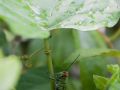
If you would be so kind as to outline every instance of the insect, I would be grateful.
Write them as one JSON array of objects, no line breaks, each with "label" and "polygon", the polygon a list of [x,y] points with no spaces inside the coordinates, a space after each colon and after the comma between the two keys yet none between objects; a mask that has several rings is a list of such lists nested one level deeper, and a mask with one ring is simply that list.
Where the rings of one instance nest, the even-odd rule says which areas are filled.
[{"label": "insect", "polygon": [[[66,90],[66,81],[69,76],[69,72],[68,71],[72,65],[76,62],[80,55],[78,55],[76,59],[69,65],[68,66],[65,70],[65,71],[60,72],[55,74],[55,78],[52,78],[50,75],[50,79],[54,79],[55,81],[55,90]],[[31,58],[33,56],[39,53],[41,53],[39,52],[43,49],[41,49],[36,51],[35,52],[28,56],[22,56],[21,59],[27,60]]]},{"label": "insect", "polygon": [[80,55],[78,55],[78,57],[67,67],[66,71],[60,72],[55,75],[56,80],[54,81],[56,81],[55,84],[56,90],[66,90],[66,79],[67,79],[69,75],[68,71],[72,65],[76,62]]}]

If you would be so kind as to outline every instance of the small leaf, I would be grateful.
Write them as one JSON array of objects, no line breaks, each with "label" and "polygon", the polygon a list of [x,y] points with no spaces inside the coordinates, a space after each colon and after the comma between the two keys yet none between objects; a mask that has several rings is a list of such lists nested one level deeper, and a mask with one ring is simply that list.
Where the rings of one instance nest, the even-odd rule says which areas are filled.
[{"label": "small leaf", "polygon": [[105,77],[100,78],[102,77],[100,76],[96,76],[95,74],[94,79],[95,83],[97,88],[101,90],[119,90],[120,84],[120,76],[119,78],[120,74],[119,76],[120,72],[119,67],[118,65],[110,65],[106,66],[108,67],[108,72],[109,70],[112,74],[110,78],[107,78],[107,82],[104,83],[104,86],[102,86],[103,82],[100,80],[103,79],[103,81]]},{"label": "small leaf", "polygon": [[105,90],[108,80],[108,78],[102,77],[97,75],[93,75],[93,78],[97,88],[101,90]]},{"label": "small leaf", "polygon": [[120,71],[119,66],[120,65],[108,65],[107,67],[108,71],[112,73],[112,74],[117,73],[119,73],[119,69]]},{"label": "small leaf", "polygon": [[111,78],[108,80],[108,82],[107,87],[114,86],[114,84],[118,82],[120,79],[119,75],[120,77],[119,73],[120,75],[120,70],[119,65],[108,65],[107,67],[109,72],[113,73],[112,74]]}]

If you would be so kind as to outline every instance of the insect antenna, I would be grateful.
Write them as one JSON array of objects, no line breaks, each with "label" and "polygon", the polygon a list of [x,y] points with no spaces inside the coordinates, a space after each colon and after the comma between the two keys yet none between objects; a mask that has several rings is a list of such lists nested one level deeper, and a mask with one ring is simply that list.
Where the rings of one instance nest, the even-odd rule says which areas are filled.
[{"label": "insect antenna", "polygon": [[66,69],[67,72],[73,64],[77,61],[80,56],[80,53],[75,59]]},{"label": "insect antenna", "polygon": [[37,50],[30,55],[30,59],[31,58],[41,52],[44,48],[41,48]]}]

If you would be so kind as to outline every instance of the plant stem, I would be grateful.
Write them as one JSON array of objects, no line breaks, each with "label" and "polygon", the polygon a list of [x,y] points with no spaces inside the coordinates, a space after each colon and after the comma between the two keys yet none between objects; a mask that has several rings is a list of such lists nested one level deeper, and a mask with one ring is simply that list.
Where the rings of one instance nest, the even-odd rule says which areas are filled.
[{"label": "plant stem", "polygon": [[47,61],[49,73],[50,75],[53,79],[50,79],[51,86],[51,90],[55,90],[55,79],[54,72],[52,59],[50,47],[49,42],[49,38],[45,39],[44,38],[44,43],[45,53],[47,57]]}]

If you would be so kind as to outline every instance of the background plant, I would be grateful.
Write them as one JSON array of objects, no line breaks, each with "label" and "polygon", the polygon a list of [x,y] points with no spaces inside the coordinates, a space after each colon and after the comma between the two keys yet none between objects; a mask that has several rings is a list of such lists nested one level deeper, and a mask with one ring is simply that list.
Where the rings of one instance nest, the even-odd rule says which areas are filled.
[{"label": "background plant", "polygon": [[109,78],[99,76],[95,75],[94,76],[94,80],[96,84],[96,87],[101,90],[107,90],[105,89],[114,90],[119,90],[120,86],[119,88],[119,66],[117,65],[108,65],[108,67],[107,68],[110,73],[112,73],[112,76]]},{"label": "background plant", "polygon": [[[49,90],[50,80],[51,82],[51,89],[55,90],[54,83],[55,73],[62,71],[64,71],[67,66],[71,64],[76,57],[80,54],[81,55],[78,61],[79,63],[75,64],[71,70],[70,78],[67,84],[67,89],[70,90],[76,89],[77,90],[96,90],[93,80],[93,74],[102,75],[107,75],[107,72],[105,66],[111,63],[117,63],[117,61],[107,56],[114,56],[120,58],[120,51],[113,49],[113,45],[119,49],[118,42],[119,41],[115,42],[119,36],[119,23],[114,27],[113,26],[119,21],[120,13],[119,0],[72,0],[13,0],[0,0],[0,19],[1,17],[0,24],[0,45],[3,51],[6,56],[12,54],[17,55],[22,60],[23,66],[22,75],[16,89],[21,90],[38,90],[40,89],[45,90]],[[115,29],[114,31],[115,33],[112,32],[113,30],[106,31],[106,34],[100,31],[82,32],[82,31],[86,31],[98,29],[102,27],[112,27],[114,28],[106,28],[109,29]],[[48,79],[51,75],[53,79]],[[8,88],[3,90],[9,90]],[[81,31],[76,31],[80,29]],[[113,42],[112,44],[111,39]],[[118,62],[119,65],[119,59]]]}]

